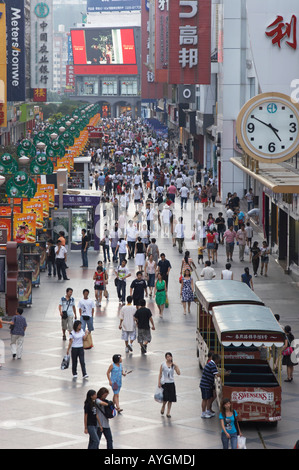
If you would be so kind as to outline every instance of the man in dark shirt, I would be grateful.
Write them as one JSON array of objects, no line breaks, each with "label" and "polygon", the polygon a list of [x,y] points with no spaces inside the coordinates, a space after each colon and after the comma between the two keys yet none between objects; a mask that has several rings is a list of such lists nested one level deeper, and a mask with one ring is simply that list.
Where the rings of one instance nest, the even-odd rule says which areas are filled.
[{"label": "man in dark shirt", "polygon": [[10,325],[11,329],[11,351],[13,358],[21,359],[23,350],[23,345],[25,333],[27,326],[26,318],[22,317],[23,312],[23,308],[17,308],[15,314],[10,321],[4,321],[0,320],[1,323]]},{"label": "man in dark shirt", "polygon": [[144,294],[148,297],[147,284],[145,281],[142,277],[142,272],[138,271],[136,275],[137,276],[135,280],[131,282],[130,290],[130,294],[133,298],[134,306],[139,305],[139,301],[143,299],[144,299]]},{"label": "man in dark shirt", "polygon": [[157,268],[158,266],[158,273],[160,273],[161,274],[163,279],[166,283],[166,287],[168,287],[168,278],[171,267],[171,265],[169,261],[165,258],[165,254],[163,252],[161,255],[161,259],[158,263]]},{"label": "man in dark shirt", "polygon": [[83,263],[81,267],[88,267],[88,260],[87,253],[88,249],[89,241],[87,234],[86,229],[82,229],[82,234],[81,249],[82,263]]},{"label": "man in dark shirt", "polygon": [[217,227],[217,231],[219,234],[219,243],[220,241],[223,245],[223,235],[225,231],[225,219],[223,218],[223,214],[221,211],[218,215],[218,219],[217,217],[215,221]]},{"label": "man in dark shirt", "polygon": [[147,352],[147,345],[151,340],[151,333],[150,328],[155,331],[155,327],[150,308],[146,308],[146,302],[143,298],[139,302],[139,307],[134,315],[135,320],[137,324],[138,330],[138,342],[141,348],[141,353],[143,354]]}]

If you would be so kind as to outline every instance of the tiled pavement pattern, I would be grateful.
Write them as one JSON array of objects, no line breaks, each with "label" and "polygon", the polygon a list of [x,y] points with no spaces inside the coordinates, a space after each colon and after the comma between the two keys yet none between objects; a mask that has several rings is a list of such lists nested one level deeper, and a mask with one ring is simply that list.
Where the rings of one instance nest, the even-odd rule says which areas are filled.
[{"label": "tiled pavement pattern", "polygon": [[[0,449],[87,449],[88,438],[83,431],[83,403],[88,390],[108,386],[106,372],[113,354],[122,353],[124,366],[134,371],[124,379],[120,397],[123,413],[112,420],[111,425],[115,449],[221,449],[219,421],[217,417],[207,420],[201,419],[201,395],[198,387],[201,375],[196,356],[196,306],[192,305],[191,314],[184,317],[179,295],[179,274],[182,257],[172,245],[171,240],[159,238],[157,243],[161,252],[165,252],[172,265],[169,288],[170,307],[165,310],[164,319],[159,319],[158,312],[153,300],[149,300],[148,304],[153,311],[156,330],[152,332],[152,341],[143,357],[136,342],[133,354],[126,354],[119,330],[119,306],[113,281],[113,263],[108,264],[110,300],[103,300],[101,309],[97,308],[93,337],[95,348],[85,352],[85,357],[89,379],[83,381],[80,374],[74,383],[70,370],[60,371],[60,363],[68,345],[62,339],[57,303],[68,286],[73,287],[77,304],[81,297],[83,288],[89,288],[93,299],[93,273],[98,259],[103,259],[102,254],[89,252],[89,270],[80,268],[80,253],[71,253],[68,260],[70,281],[60,282],[42,273],[41,286],[33,291],[33,306],[23,311],[28,323],[22,360],[11,360],[8,327],[0,329],[0,338],[5,343],[6,361],[0,372]],[[255,425],[243,425],[242,429],[247,438],[247,449],[291,449],[299,436],[299,368],[296,367],[293,383],[283,383],[282,420],[276,428],[261,425],[258,432]],[[299,334],[298,302],[299,298],[298,286],[283,271],[271,257],[268,278],[260,277],[254,280],[255,291],[275,313],[280,313],[282,325],[291,324],[296,338]],[[166,351],[171,351],[181,370],[181,376],[176,377],[178,403],[173,405],[171,419],[161,417],[159,404],[154,401],[153,396],[157,384],[159,368]],[[224,247],[219,246],[218,262],[215,266],[218,280],[226,261]],[[233,265],[234,278],[239,279],[247,262],[240,264],[236,250]],[[194,218],[189,205],[183,214],[190,232]],[[190,249],[193,260],[197,259],[196,243],[188,238],[185,248]],[[132,259],[128,263],[132,276],[127,282],[134,278],[135,267]],[[211,210],[215,216],[223,208],[219,205]],[[107,446],[102,437],[101,450]],[[205,218],[210,210],[204,210]],[[255,239],[262,240],[260,234]],[[287,376],[283,370],[283,379]]]}]

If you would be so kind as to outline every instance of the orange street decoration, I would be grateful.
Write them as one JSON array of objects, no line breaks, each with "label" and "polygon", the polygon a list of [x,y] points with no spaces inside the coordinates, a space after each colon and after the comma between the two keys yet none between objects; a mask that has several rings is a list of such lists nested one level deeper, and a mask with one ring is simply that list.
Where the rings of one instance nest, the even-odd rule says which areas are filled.
[{"label": "orange street decoration", "polygon": [[35,213],[36,215],[36,228],[38,229],[42,229],[44,224],[43,223],[43,218],[44,220],[43,213],[43,202],[35,199],[31,199],[30,201],[24,201],[23,204],[23,212],[27,214],[31,213]]},{"label": "orange street decoration", "polygon": [[48,218],[49,216],[49,204],[50,197],[49,193],[48,193],[44,191],[40,192],[37,192],[35,196],[35,198],[43,203],[43,216],[44,218]]},{"label": "orange street decoration", "polygon": [[13,223],[13,236],[14,240],[18,243],[36,243],[36,214],[32,213],[28,214],[22,213],[20,214],[14,214]]},{"label": "orange street decoration", "polygon": [[38,184],[37,187],[37,193],[44,193],[44,192],[49,194],[49,208],[54,208],[55,206],[55,185],[53,184]]}]

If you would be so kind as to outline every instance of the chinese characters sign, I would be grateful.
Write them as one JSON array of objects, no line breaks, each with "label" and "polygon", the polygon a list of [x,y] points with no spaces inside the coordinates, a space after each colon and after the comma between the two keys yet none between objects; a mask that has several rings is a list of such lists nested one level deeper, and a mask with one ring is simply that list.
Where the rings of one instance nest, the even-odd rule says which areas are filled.
[{"label": "chinese characters sign", "polygon": [[169,0],[160,0],[156,2],[155,21],[155,81],[165,83],[168,79],[168,65],[169,43]]},{"label": "chinese characters sign", "polygon": [[267,27],[266,35],[270,38],[272,38],[273,45],[278,45],[279,48],[281,48],[281,43],[284,39],[288,46],[295,50],[297,49],[297,17],[294,15],[292,15],[290,22],[285,22],[283,16],[278,15],[275,21]]},{"label": "chinese characters sign", "polygon": [[171,84],[210,84],[211,40],[211,4],[210,0],[173,0],[169,5],[169,38],[173,38],[169,43],[169,65],[168,82]]},{"label": "chinese characters sign", "polygon": [[73,92],[75,89],[75,81],[74,66],[72,65],[66,65],[66,91],[69,92]]},{"label": "chinese characters sign", "polygon": [[33,101],[36,102],[46,102],[47,100],[47,89],[43,88],[35,88],[33,91]]},{"label": "chinese characters sign", "polygon": [[53,0],[42,1],[36,0],[31,0],[30,4],[31,6],[31,88],[42,89],[51,89],[53,80],[52,74],[53,52]]}]

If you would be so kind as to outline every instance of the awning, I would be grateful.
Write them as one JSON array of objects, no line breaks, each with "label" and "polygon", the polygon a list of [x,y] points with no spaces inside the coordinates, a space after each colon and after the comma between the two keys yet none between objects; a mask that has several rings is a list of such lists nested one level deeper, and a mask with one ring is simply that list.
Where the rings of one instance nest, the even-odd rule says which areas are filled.
[{"label": "awning", "polygon": [[212,308],[217,305],[236,304],[251,304],[264,305],[263,301],[244,283],[239,281],[223,280],[204,280],[200,281],[196,281],[195,288],[196,295],[205,312],[210,312]]},{"label": "awning", "polygon": [[282,347],[285,341],[285,334],[274,316],[272,311],[267,307],[258,305],[236,305],[231,305],[217,306],[212,309],[213,323],[218,337],[222,345],[227,347],[232,345],[236,347],[242,346],[249,347],[259,347],[264,346],[269,347],[273,346]]},{"label": "awning", "polygon": [[288,167],[287,164],[259,163],[257,172],[244,165],[244,158],[233,157],[230,160],[235,166],[239,168],[251,177],[269,189],[274,193],[281,194],[299,194],[299,172]]}]

